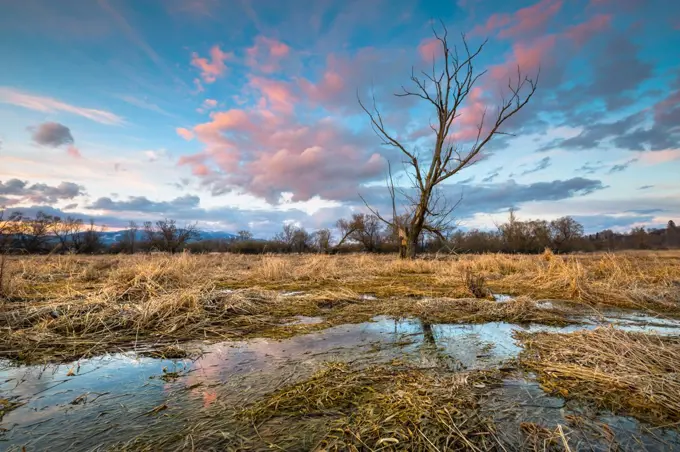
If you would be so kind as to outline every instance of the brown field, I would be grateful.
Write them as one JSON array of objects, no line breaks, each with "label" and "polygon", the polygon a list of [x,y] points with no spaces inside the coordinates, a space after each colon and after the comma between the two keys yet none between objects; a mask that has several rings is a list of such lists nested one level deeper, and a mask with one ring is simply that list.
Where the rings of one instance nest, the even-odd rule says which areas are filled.
[{"label": "brown field", "polygon": [[[0,307],[2,333],[0,356],[27,361],[68,360],[122,348],[202,338],[221,339],[258,336],[283,337],[336,324],[363,321],[380,314],[402,317],[417,317],[430,322],[482,322],[500,320],[515,322],[564,323],[571,309],[613,307],[649,311],[667,316],[680,315],[680,251],[568,255],[465,255],[434,259],[402,260],[390,255],[200,255],[36,256],[11,258],[3,285],[4,301]],[[320,325],[282,325],[295,315],[318,316],[325,320]],[[537,309],[536,300],[571,300],[571,308]],[[492,293],[516,296],[509,304],[498,304],[493,301]]]}]

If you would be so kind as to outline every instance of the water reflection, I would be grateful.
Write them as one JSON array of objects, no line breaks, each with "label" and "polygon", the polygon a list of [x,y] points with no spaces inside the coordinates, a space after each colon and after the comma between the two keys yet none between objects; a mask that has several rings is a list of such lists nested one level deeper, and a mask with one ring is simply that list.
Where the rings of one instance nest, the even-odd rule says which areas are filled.
[{"label": "water reflection", "polygon": [[[125,441],[153,428],[172,429],[192,420],[193,414],[216,403],[235,406],[257,398],[277,387],[308,377],[325,361],[336,360],[351,362],[357,366],[387,362],[397,358],[422,367],[441,367],[453,370],[493,368],[516,356],[521,350],[511,337],[515,330],[568,332],[583,328],[594,328],[603,318],[594,319],[585,325],[573,325],[563,328],[535,325],[520,326],[502,322],[482,324],[433,324],[414,319],[397,320],[386,317],[376,317],[372,322],[340,326],[284,340],[260,339],[213,344],[191,343],[205,352],[198,360],[169,360],[140,357],[133,354],[113,354],[66,365],[30,366],[13,367],[6,363],[0,371],[0,397],[26,404],[4,415],[1,426],[5,430],[1,437],[3,446],[18,451],[23,445],[29,450],[88,450],[98,445]],[[663,322],[640,315],[609,317],[616,327],[633,331],[655,331],[665,334],[678,334],[678,323]],[[513,414],[515,420],[546,416],[545,410],[523,400],[527,411]],[[515,385],[525,393],[537,393],[532,399],[548,400],[539,388]],[[513,402],[513,390],[502,390],[498,399]]]}]

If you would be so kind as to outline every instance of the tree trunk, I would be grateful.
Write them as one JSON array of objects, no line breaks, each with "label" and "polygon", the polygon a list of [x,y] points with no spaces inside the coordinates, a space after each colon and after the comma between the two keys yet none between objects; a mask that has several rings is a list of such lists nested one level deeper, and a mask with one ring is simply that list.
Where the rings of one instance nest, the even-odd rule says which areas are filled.
[{"label": "tree trunk", "polygon": [[418,246],[418,240],[419,234],[414,234],[412,231],[409,238],[407,243],[406,254],[406,258],[410,259],[414,259],[416,257]]}]

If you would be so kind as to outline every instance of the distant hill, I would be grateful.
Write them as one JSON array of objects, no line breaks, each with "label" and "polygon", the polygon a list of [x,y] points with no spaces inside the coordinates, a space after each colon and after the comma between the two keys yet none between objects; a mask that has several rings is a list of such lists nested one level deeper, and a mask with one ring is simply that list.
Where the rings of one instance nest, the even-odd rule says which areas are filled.
[{"label": "distant hill", "polygon": [[[113,231],[101,232],[100,235],[101,242],[105,245],[110,245],[124,241],[124,238],[128,232],[128,230],[120,230],[118,231]],[[223,231],[200,231],[200,236],[199,240],[229,240],[237,237],[238,235]],[[143,231],[138,230],[136,234],[136,240],[140,242],[145,240]]]}]

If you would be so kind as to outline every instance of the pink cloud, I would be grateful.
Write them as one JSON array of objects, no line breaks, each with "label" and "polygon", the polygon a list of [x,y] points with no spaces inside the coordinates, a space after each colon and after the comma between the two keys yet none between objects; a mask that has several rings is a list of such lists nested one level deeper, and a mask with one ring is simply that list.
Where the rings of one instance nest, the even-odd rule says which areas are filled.
[{"label": "pink cloud", "polygon": [[289,113],[293,110],[294,103],[298,97],[292,92],[292,87],[289,83],[260,77],[251,77],[249,85],[260,92],[263,96],[260,100],[259,107],[263,109],[270,108],[277,111]]},{"label": "pink cloud", "polygon": [[194,136],[193,132],[185,128],[176,128],[176,133],[185,140],[190,141]]},{"label": "pink cloud", "polygon": [[77,115],[103,124],[114,125],[124,123],[123,119],[119,116],[107,111],[81,107],[69,104],[53,98],[35,95],[20,91],[13,88],[0,86],[0,103],[4,103],[42,112],[56,112],[61,111]]},{"label": "pink cloud", "polygon": [[[195,136],[205,145],[205,150],[196,155],[183,157],[178,164],[190,166],[194,174],[203,179],[203,183],[217,193],[238,189],[277,202],[282,192],[292,192],[294,201],[307,200],[317,195],[332,199],[342,199],[356,195],[360,181],[373,179],[381,176],[385,168],[384,159],[370,148],[375,144],[372,135],[358,136],[330,118],[304,123],[279,109],[273,109],[233,110],[212,113],[210,121],[194,127]],[[208,170],[213,164],[217,171]]]},{"label": "pink cloud", "polygon": [[499,34],[500,38],[514,37],[534,32],[543,29],[549,20],[559,12],[562,6],[562,0],[542,0],[534,5],[518,10],[515,14],[513,20],[514,24],[509,28],[502,30]]},{"label": "pink cloud", "polygon": [[192,166],[192,174],[196,176],[206,176],[210,174],[210,171],[208,167],[204,164],[196,164]]},{"label": "pink cloud", "polygon": [[432,62],[432,60],[441,57],[443,53],[441,42],[435,38],[429,38],[421,41],[418,47],[418,51],[422,59],[427,62]]},{"label": "pink cloud", "polygon": [[284,43],[273,39],[262,36],[257,36],[254,45],[246,50],[246,61],[247,65],[254,69],[264,73],[271,73],[279,69],[281,61],[289,55],[290,47]]},{"label": "pink cloud", "polygon": [[212,109],[216,107],[217,105],[217,100],[211,99],[205,99],[203,103],[202,102],[202,107],[205,109]]},{"label": "pink cloud", "polygon": [[640,160],[645,164],[650,166],[668,162],[680,160],[680,149],[667,149],[665,150],[655,151],[651,151],[645,152],[640,154]]},{"label": "pink cloud", "polygon": [[200,80],[201,79],[195,78],[193,81],[196,91],[193,93],[196,94],[204,91],[204,88]]},{"label": "pink cloud", "polygon": [[499,38],[507,38],[523,36],[543,30],[549,21],[561,10],[562,4],[562,0],[542,0],[531,6],[520,9],[512,14],[492,14],[484,25],[478,26],[472,30],[471,35],[486,35],[495,33],[497,30]]},{"label": "pink cloud", "polygon": [[534,74],[541,67],[550,66],[553,61],[553,50],[557,40],[555,35],[547,35],[527,43],[521,42],[513,45],[512,53],[503,64],[492,66],[489,70],[489,74],[492,79],[498,82],[507,83],[508,78],[516,77],[517,71],[517,67],[519,66],[523,74]]},{"label": "pink cloud", "polygon": [[68,155],[74,158],[80,159],[82,156],[80,152],[75,146],[72,145],[68,147],[67,152]]},{"label": "pink cloud", "polygon": [[227,53],[222,51],[219,46],[215,45],[210,49],[210,58],[206,58],[200,57],[196,52],[192,53],[191,64],[201,70],[201,76],[206,83],[212,83],[219,77],[223,75],[227,68],[224,62],[233,58],[233,53]]},{"label": "pink cloud", "polygon": [[569,28],[565,33],[567,37],[575,42],[579,47],[596,35],[610,27],[612,16],[608,14],[600,14],[592,17],[587,21]]},{"label": "pink cloud", "polygon": [[298,83],[303,92],[310,101],[323,103],[331,100],[345,89],[345,83],[343,77],[332,69],[328,69],[324,73],[320,81],[316,84],[304,79],[300,79]]},{"label": "pink cloud", "polygon": [[487,35],[495,32],[499,29],[509,24],[511,20],[511,16],[507,14],[494,14],[489,17],[484,25],[478,25],[469,33],[473,36]]}]

